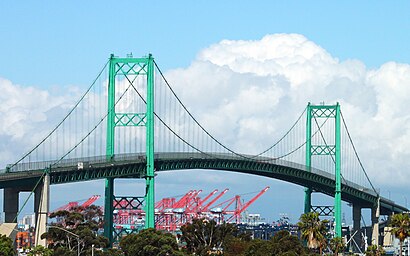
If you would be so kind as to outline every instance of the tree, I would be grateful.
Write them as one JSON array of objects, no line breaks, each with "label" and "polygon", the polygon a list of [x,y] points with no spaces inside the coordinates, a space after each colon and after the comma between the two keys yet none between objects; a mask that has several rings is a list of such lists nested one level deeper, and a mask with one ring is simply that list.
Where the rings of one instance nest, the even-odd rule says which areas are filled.
[{"label": "tree", "polygon": [[8,237],[5,235],[0,235],[0,255],[5,256],[14,256],[15,254],[13,243],[12,239]]},{"label": "tree", "polygon": [[189,253],[194,253],[200,255],[207,255],[208,252],[215,251],[221,251],[224,246],[227,239],[237,232],[236,226],[232,224],[225,223],[221,224],[217,224],[215,220],[208,220],[203,218],[201,219],[195,219],[190,223],[185,224],[181,228],[182,233],[181,240],[186,243],[186,247]]},{"label": "tree", "polygon": [[305,255],[305,249],[302,244],[296,236],[291,235],[289,231],[285,230],[280,230],[282,231],[277,232],[271,239],[270,241],[272,249],[272,255]]},{"label": "tree", "polygon": [[400,255],[402,255],[402,249],[403,243],[406,238],[410,236],[410,219],[408,214],[405,214],[401,213],[399,214],[394,214],[391,218],[389,226],[392,227],[391,231],[395,236],[395,237],[399,239],[400,243]]},{"label": "tree", "polygon": [[[111,249],[109,249],[105,251],[95,250],[94,253],[95,256],[124,256],[123,251],[119,249],[109,248]],[[91,255],[91,252],[88,254],[86,255]]]},{"label": "tree", "polygon": [[250,242],[249,240],[245,240],[239,237],[232,237],[226,241],[224,247],[223,246],[224,256],[243,256],[245,252],[248,248],[250,244]]},{"label": "tree", "polygon": [[228,236],[223,246],[223,251],[225,256],[244,256],[246,251],[250,245],[250,241],[252,241],[252,237],[251,233],[244,231],[246,232],[237,232],[239,231],[232,233],[232,236]]},{"label": "tree", "polygon": [[53,255],[56,256],[60,256],[58,255],[65,256],[77,256],[77,254],[76,250],[72,249],[74,250],[69,249],[65,247],[57,247],[52,251],[54,251]]},{"label": "tree", "polygon": [[84,255],[90,255],[92,244],[97,248],[106,248],[110,245],[108,239],[102,236],[97,235],[98,230],[102,228],[103,222],[103,214],[100,207],[93,205],[86,207],[77,207],[73,208],[69,211],[60,211],[50,214],[50,219],[54,219],[58,220],[49,227],[48,231],[41,235],[42,238],[45,238],[50,241],[49,248],[54,250],[54,255],[63,255],[67,256],[76,254],[78,246],[80,247],[80,253]]},{"label": "tree", "polygon": [[298,223],[299,230],[301,231],[301,237],[307,242],[308,248],[315,249],[319,248],[320,254],[322,254],[322,250],[326,244],[326,236],[327,230],[326,225],[328,221],[326,220],[321,221],[319,218],[319,213],[309,212],[308,213],[302,214]]},{"label": "tree", "polygon": [[30,250],[30,252],[26,255],[31,256],[52,256],[53,254],[53,250],[52,250],[40,245],[38,245],[36,246]]},{"label": "tree", "polygon": [[[274,235],[270,240],[262,240],[258,239],[252,240],[237,240],[239,238],[229,239],[227,244],[224,248],[224,255],[230,256],[236,255],[251,256],[255,255],[266,256],[270,255],[275,256],[283,256],[287,255],[289,256],[293,255],[297,256],[306,255],[308,254],[306,250],[301,243],[297,237],[292,235],[286,230],[281,230]],[[231,247],[233,243],[234,247],[234,251]],[[232,241],[236,240],[236,244]]]},{"label": "tree", "polygon": [[250,242],[249,246],[245,252],[245,256],[265,256],[272,255],[272,244],[267,241],[259,239],[255,239],[251,241]]},{"label": "tree", "polygon": [[120,246],[123,251],[125,256],[145,256],[168,255],[180,256],[185,255],[179,251],[176,239],[172,234],[166,233],[150,228],[151,229],[146,229],[137,234],[131,234],[123,238],[120,242]]},{"label": "tree", "polygon": [[344,242],[342,238],[340,237],[335,237],[330,240],[329,245],[330,249],[334,252],[334,255],[338,255],[339,252],[343,252],[344,251],[346,247]]},{"label": "tree", "polygon": [[365,253],[366,256],[380,256],[385,255],[385,252],[382,246],[372,245],[370,245],[367,249]]}]

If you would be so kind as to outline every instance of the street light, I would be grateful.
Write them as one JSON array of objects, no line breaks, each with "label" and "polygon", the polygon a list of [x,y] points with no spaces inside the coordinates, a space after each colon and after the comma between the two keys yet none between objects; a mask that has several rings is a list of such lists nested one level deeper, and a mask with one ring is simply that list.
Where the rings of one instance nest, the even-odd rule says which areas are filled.
[{"label": "street light", "polygon": [[56,226],[46,226],[49,228],[53,228],[61,230],[67,232],[68,234],[72,234],[71,235],[76,237],[78,245],[77,255],[80,256],[80,236],[70,231],[60,227]]}]

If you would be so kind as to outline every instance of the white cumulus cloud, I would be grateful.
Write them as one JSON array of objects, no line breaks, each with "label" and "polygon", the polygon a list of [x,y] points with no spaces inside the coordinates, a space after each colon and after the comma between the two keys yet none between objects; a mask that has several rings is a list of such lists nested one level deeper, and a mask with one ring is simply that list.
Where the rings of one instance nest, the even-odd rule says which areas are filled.
[{"label": "white cumulus cloud", "polygon": [[1,103],[0,108],[0,136],[1,140],[0,147],[0,161],[2,168],[16,160],[33,147],[52,129],[51,125],[56,125],[63,117],[62,113],[66,113],[80,94],[64,92],[64,96],[60,94],[52,94],[46,90],[33,87],[28,87],[14,84],[10,81],[0,77],[0,89],[2,92],[0,96]]},{"label": "white cumulus cloud", "polygon": [[[308,102],[317,103],[324,102],[330,104],[340,102],[343,114],[363,162],[375,186],[406,186],[406,178],[410,173],[407,167],[410,157],[410,113],[406,108],[410,98],[410,64],[390,62],[372,70],[359,60],[350,60],[340,61],[314,42],[299,34],[275,34],[266,36],[259,40],[248,41],[242,40],[225,40],[212,45],[198,53],[197,58],[187,67],[167,71],[165,75],[181,100],[208,131],[224,144],[240,152],[256,153],[266,148],[287,131],[303,110]],[[0,77],[1,100],[0,111],[0,162],[6,164],[14,161],[43,137],[63,116],[80,96],[77,88],[70,88],[67,96],[41,89],[17,85]],[[213,174],[209,182],[221,183],[220,179],[214,178],[219,174]],[[196,174],[187,172],[184,177]]]},{"label": "white cumulus cloud", "polygon": [[[224,143],[239,151],[258,152],[266,147],[291,126],[308,102],[333,104],[339,102],[357,148],[367,170],[376,186],[400,184],[406,186],[406,178],[410,173],[407,167],[410,150],[410,112],[405,108],[410,100],[410,65],[392,62],[386,63],[377,69],[370,69],[360,60],[339,60],[324,49],[302,35],[296,34],[275,34],[266,36],[259,40],[248,41],[223,40],[199,52],[197,57],[187,68],[171,70],[166,75],[182,100],[211,132]],[[391,179],[393,173],[397,179]]]}]

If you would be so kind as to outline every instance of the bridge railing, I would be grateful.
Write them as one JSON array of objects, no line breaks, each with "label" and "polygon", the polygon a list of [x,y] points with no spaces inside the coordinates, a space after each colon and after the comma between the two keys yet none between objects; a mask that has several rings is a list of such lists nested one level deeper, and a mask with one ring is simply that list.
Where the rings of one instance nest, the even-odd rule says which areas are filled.
[{"label": "bridge railing", "polygon": [[[136,163],[139,162],[146,162],[145,153],[130,153],[126,154],[118,154],[108,160],[106,156],[99,156],[76,158],[42,162],[20,163],[8,169],[0,171],[0,173],[18,173],[50,169],[51,172],[56,171],[60,171],[64,169],[74,169],[81,170],[94,167],[94,165],[121,164],[128,162]],[[207,152],[206,154],[202,153],[188,152],[157,152],[155,155],[155,159],[160,160],[179,160],[183,159],[200,160],[209,160],[216,159],[246,161],[252,161],[283,166],[301,171],[310,172],[334,181],[335,177],[334,174],[315,168],[309,168],[305,165],[280,159],[265,157],[261,156],[255,157],[251,155],[235,155],[227,153],[223,153]],[[350,181],[343,179],[342,184],[356,189],[360,191],[365,191],[371,194],[378,195],[371,188],[367,188]]]}]

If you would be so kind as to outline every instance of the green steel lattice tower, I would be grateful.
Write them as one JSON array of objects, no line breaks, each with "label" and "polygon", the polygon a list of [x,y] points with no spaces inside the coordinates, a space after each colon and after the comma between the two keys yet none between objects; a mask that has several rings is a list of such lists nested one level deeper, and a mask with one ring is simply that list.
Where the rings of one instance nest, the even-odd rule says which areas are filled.
[{"label": "green steel lattice tower", "polygon": [[[338,103],[335,105],[312,105],[309,103],[307,107],[306,136],[306,165],[309,171],[311,171],[311,160],[314,155],[320,156],[321,155],[327,155],[334,156],[335,166],[335,184],[334,207],[335,231],[336,237],[341,237],[341,165],[340,120],[340,106]],[[312,120],[317,118],[334,118],[335,122],[335,135],[334,145],[325,144],[317,145],[312,145]],[[309,188],[305,188],[305,200],[304,211],[305,213],[310,212],[312,207],[311,200],[312,189],[308,187]]]},{"label": "green steel lattice tower", "polygon": [[[145,126],[146,130],[146,156],[147,164],[145,177],[146,181],[145,208],[146,215],[145,228],[155,228],[154,217],[154,206],[155,202],[154,195],[154,60],[151,54],[145,58],[134,58],[130,57],[124,58],[118,58],[111,54],[109,65],[108,103],[107,130],[106,155],[108,160],[113,159],[115,152],[114,150],[115,146],[114,135],[116,126]],[[126,75],[142,76],[146,76],[147,88],[146,109],[146,113],[116,113],[115,108],[115,80],[116,76],[128,76]],[[104,235],[113,243],[113,200],[114,199],[113,190],[114,183],[112,178],[107,178],[105,188],[105,203],[104,214],[105,218],[104,227]],[[122,121],[127,119],[127,122]]]}]

